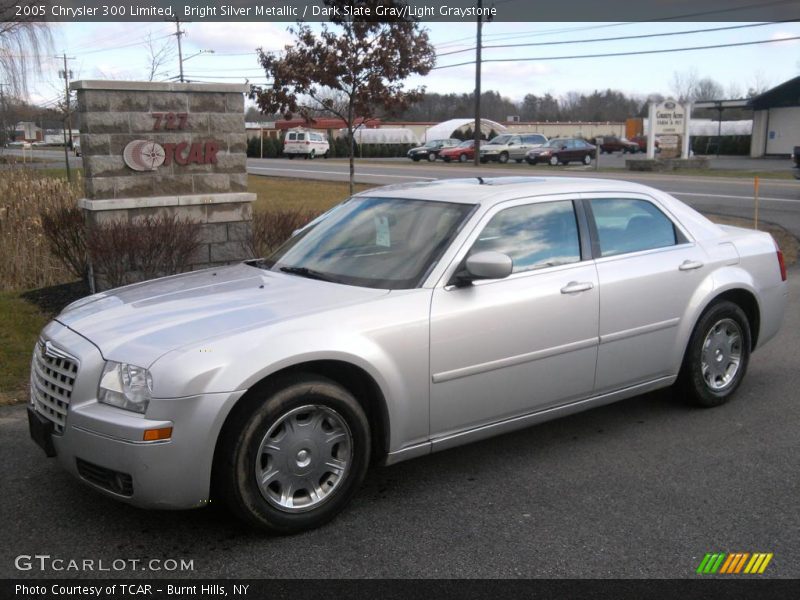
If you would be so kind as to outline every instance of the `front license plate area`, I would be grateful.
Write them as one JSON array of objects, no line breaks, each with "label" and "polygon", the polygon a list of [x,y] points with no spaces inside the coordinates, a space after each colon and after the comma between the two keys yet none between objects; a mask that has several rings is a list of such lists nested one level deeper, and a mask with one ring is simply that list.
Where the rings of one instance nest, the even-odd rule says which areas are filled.
[{"label": "front license plate area", "polygon": [[56,457],[56,452],[53,444],[52,437],[54,426],[52,422],[36,412],[32,407],[28,406],[27,410],[30,436],[44,451],[47,457]]}]

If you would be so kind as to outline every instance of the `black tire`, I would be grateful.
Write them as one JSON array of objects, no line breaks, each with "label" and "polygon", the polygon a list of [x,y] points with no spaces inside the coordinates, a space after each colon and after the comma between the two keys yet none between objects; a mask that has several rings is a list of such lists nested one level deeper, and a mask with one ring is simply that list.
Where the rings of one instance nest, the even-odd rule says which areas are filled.
[{"label": "black tire", "polygon": [[583,163],[586,165],[590,165],[592,160],[592,158],[590,154],[586,154],[583,159]]},{"label": "black tire", "polygon": [[311,152],[307,155],[310,160],[312,160],[314,159],[316,155],[315,150],[311,150]]},{"label": "black tire", "polygon": [[291,160],[293,160],[295,156],[294,154],[288,154],[288,158]]},{"label": "black tire", "polygon": [[532,166],[537,164],[537,161],[535,160],[530,159],[526,159],[526,162],[530,165]]},{"label": "black tire", "polygon": [[[738,305],[729,301],[719,301],[709,306],[701,316],[694,329],[685,353],[676,388],[689,403],[704,407],[714,407],[725,403],[735,392],[745,375],[749,360],[751,345],[750,325],[746,315]],[[726,375],[717,375],[722,368],[732,369],[727,363],[732,363],[732,357],[738,353],[738,366],[730,375],[730,379],[725,382]],[[710,358],[715,369],[708,369],[704,375],[704,346],[708,343],[705,362],[707,364]],[[739,343],[730,345],[717,343],[729,340],[738,333]],[[721,333],[720,341],[715,339]]]},{"label": "black tire", "polygon": [[463,163],[467,162],[468,158],[466,154],[465,153],[461,153],[459,156],[459,162]]},{"label": "black tire", "polygon": [[431,162],[435,162],[437,159],[437,154],[433,153],[429,153],[428,156],[428,161]]},{"label": "black tire", "polygon": [[502,164],[504,164],[508,162],[509,158],[509,156],[507,152],[501,152],[498,158],[498,162]]},{"label": "black tire", "polygon": [[446,157],[442,157],[444,162],[447,163],[449,163],[451,160],[452,159],[448,156],[444,156]]},{"label": "black tire", "polygon": [[556,155],[553,155],[548,161],[551,166],[557,166],[562,163]]},{"label": "black tire", "polygon": [[[362,483],[370,461],[371,442],[369,423],[362,407],[353,395],[332,380],[312,374],[295,374],[278,378],[258,387],[236,408],[225,424],[215,456],[213,477],[214,490],[237,516],[246,522],[274,534],[292,534],[318,527],[329,521],[345,508]],[[349,434],[345,443],[349,448],[347,466],[337,480],[334,475],[319,483],[317,492],[327,494],[317,501],[308,496],[308,502],[318,502],[316,506],[300,507],[299,512],[277,506],[278,500],[268,500],[269,490],[262,492],[256,479],[256,472],[268,451],[262,449],[274,426],[294,415],[298,424],[303,407],[329,412],[347,425],[340,430]],[[309,446],[308,456],[324,457],[323,448],[303,439],[292,443],[290,454],[294,457],[295,446]],[[304,436],[323,435],[323,421],[317,426],[311,425],[310,433],[293,433],[292,441]],[[292,469],[304,468],[298,455],[297,466],[290,463]],[[329,451],[337,452],[338,441]],[[283,475],[290,479],[293,475],[284,471]],[[323,492],[326,486],[333,486],[332,490]],[[291,498],[295,499],[301,488]]]},{"label": "black tire", "polygon": [[416,157],[412,157],[412,160],[415,162],[419,162],[420,160],[420,158],[415,156]]},{"label": "black tire", "polygon": [[328,159],[329,157],[329,150],[325,150],[327,151],[323,154],[323,158],[325,159]]}]

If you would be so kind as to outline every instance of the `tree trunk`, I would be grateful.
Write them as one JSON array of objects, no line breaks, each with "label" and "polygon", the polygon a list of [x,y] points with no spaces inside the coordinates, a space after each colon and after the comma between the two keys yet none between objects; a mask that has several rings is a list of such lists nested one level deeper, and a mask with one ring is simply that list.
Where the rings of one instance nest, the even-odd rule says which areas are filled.
[{"label": "tree trunk", "polygon": [[348,120],[347,120],[349,144],[348,154],[349,158],[349,191],[351,196],[355,193],[354,184],[354,134],[354,124],[353,103],[351,99],[348,105]]}]

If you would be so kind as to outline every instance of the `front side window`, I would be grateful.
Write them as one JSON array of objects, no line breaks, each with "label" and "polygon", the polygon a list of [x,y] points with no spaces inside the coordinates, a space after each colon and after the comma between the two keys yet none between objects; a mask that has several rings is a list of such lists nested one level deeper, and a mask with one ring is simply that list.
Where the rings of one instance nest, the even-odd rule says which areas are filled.
[{"label": "front side window", "polygon": [[670,219],[651,202],[635,199],[592,199],[591,206],[599,240],[600,253],[603,257],[675,245],[678,241],[678,236],[674,225]]},{"label": "front side window", "polygon": [[580,249],[578,229],[572,202],[568,200],[523,205],[502,210],[493,217],[483,230],[469,253],[496,251],[512,257],[514,273],[576,262],[580,261]]},{"label": "front side window", "polygon": [[269,258],[252,264],[258,267],[345,284],[384,289],[409,289],[418,286],[451,242],[475,206],[468,204],[389,198],[354,197],[338,206],[291,238]]}]

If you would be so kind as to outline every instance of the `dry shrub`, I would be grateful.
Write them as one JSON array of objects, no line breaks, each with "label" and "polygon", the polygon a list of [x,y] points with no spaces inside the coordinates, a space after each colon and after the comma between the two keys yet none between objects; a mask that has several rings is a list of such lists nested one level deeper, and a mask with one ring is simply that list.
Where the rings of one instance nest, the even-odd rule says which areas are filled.
[{"label": "dry shrub", "polygon": [[191,220],[178,218],[174,215],[143,217],[132,222],[124,221],[112,221],[92,228],[86,244],[95,275],[105,282],[105,287],[116,287],[157,277],[179,273],[188,269],[192,257],[200,245],[200,224]]},{"label": "dry shrub", "polygon": [[35,288],[63,283],[74,280],[73,274],[60,259],[60,251],[53,255],[43,229],[42,215],[75,207],[77,197],[82,189],[82,182],[78,181],[71,184],[64,178],[44,177],[32,170],[13,168],[0,172],[0,290],[13,290]]},{"label": "dry shrub", "polygon": [[272,208],[265,211],[254,212],[252,226],[250,235],[245,242],[246,250],[254,257],[266,257],[276,250],[281,244],[289,238],[294,231],[300,228],[317,216],[315,212],[302,208],[294,208],[280,209]]},{"label": "dry shrub", "polygon": [[50,251],[75,278],[88,282],[88,261],[86,247],[86,228],[83,210],[74,205],[70,206],[64,205],[46,209],[41,216],[42,228]]}]

